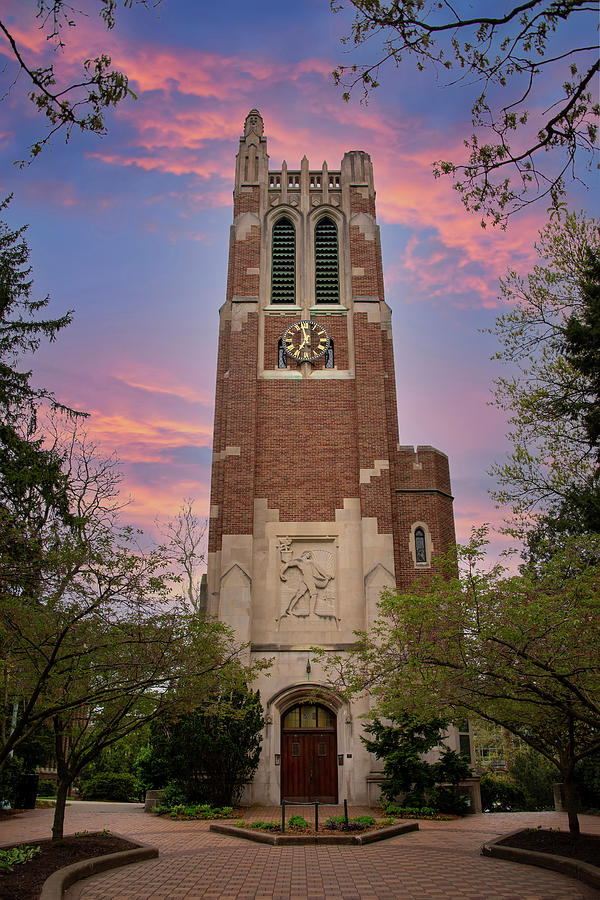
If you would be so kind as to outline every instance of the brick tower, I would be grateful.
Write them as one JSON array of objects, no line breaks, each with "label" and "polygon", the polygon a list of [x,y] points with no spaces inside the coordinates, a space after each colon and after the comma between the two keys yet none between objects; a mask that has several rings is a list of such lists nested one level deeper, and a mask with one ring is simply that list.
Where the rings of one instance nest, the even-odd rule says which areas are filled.
[{"label": "brick tower", "polygon": [[352,644],[354,631],[368,629],[377,614],[376,606],[382,587],[405,587],[455,540],[447,456],[432,448],[399,445],[390,309],[385,302],[372,166],[367,152],[347,151],[338,170],[311,169],[305,155],[298,170],[270,171],[263,121],[257,109],[247,115],[237,157],[226,300],[220,311],[207,584],[207,611],[231,625],[240,641],[249,642],[251,656],[272,659],[273,667],[259,683],[266,716],[261,762],[247,799],[276,804],[280,799],[367,802],[377,799],[375,764],[359,740],[366,701],[350,705],[331,696],[326,704],[311,696],[324,679],[318,664],[311,660],[311,645],[342,651]]}]

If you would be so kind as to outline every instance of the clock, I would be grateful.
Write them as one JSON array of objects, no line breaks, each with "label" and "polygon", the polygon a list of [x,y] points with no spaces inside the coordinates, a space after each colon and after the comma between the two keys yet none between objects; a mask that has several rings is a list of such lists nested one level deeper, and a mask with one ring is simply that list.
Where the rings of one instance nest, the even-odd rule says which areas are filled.
[{"label": "clock", "polygon": [[313,320],[303,320],[294,323],[287,328],[282,337],[283,348],[287,354],[298,362],[314,362],[325,354],[330,344],[329,334],[323,325]]}]

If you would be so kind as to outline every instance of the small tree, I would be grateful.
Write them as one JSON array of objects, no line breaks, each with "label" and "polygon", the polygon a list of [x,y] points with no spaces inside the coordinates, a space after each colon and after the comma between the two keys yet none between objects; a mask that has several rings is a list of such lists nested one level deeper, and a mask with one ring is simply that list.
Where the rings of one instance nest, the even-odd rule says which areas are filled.
[{"label": "small tree", "polygon": [[368,636],[363,634],[348,660],[340,657],[328,661],[333,680],[351,693],[367,689],[378,699],[378,711],[391,719],[408,712],[424,720],[441,713],[454,721],[472,714],[503,726],[554,764],[564,784],[571,833],[579,833],[575,779],[575,765],[600,749],[600,535],[569,539],[545,564],[543,570],[525,571],[521,576],[509,576],[500,565],[485,571],[485,530],[478,531],[469,545],[459,549],[460,574],[456,576],[456,555],[447,558],[448,575],[435,575],[427,584],[419,582],[411,592],[384,592],[381,604],[382,615]]},{"label": "small tree", "polygon": [[156,524],[166,541],[164,549],[170,561],[175,577],[179,579],[182,600],[191,611],[198,613],[207,612],[202,607],[202,572],[206,569],[205,556],[207,529],[207,520],[198,516],[194,509],[195,498],[185,498],[176,514],[165,523],[157,519]]},{"label": "small tree", "polygon": [[509,506],[512,511],[511,529],[521,538],[528,532],[531,548],[540,540],[555,544],[562,534],[583,534],[600,529],[597,411],[600,394],[600,375],[597,343],[600,326],[599,287],[600,222],[570,213],[561,220],[554,218],[541,232],[535,247],[540,260],[525,277],[511,270],[501,282],[501,291],[510,309],[497,317],[492,333],[500,346],[495,358],[511,367],[508,375],[494,380],[494,404],[509,415],[508,436],[513,447],[506,461],[494,465],[490,472],[499,486],[491,494],[500,506]]},{"label": "small tree", "polygon": [[162,718],[156,721],[152,730],[151,753],[141,755],[140,764],[142,781],[153,781],[152,787],[162,787],[168,782],[175,783],[188,802],[206,802],[216,806],[230,806],[238,800],[245,785],[254,775],[259,762],[264,721],[259,694],[243,688],[227,693],[221,691],[218,704],[212,709],[200,709],[175,717]]},{"label": "small tree", "polygon": [[378,758],[384,760],[384,777],[380,787],[383,797],[391,804],[402,794],[404,806],[420,808],[427,803],[436,806],[436,785],[452,785],[456,808],[460,806],[455,792],[460,781],[471,776],[470,765],[448,747],[444,747],[438,762],[430,763],[423,757],[432,749],[441,745],[448,724],[439,719],[434,719],[424,723],[409,714],[401,714],[393,724],[383,724],[377,718],[364,729],[367,733],[373,735],[373,739],[361,738],[368,750]]}]

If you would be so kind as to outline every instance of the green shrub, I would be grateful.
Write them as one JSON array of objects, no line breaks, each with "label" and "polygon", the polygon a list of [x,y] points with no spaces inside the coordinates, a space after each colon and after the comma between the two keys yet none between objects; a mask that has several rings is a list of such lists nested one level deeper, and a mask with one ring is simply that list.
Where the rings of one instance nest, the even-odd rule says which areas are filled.
[{"label": "green shrub", "polygon": [[250,827],[256,829],[267,831],[277,832],[281,830],[281,826],[277,823],[260,821],[255,822],[251,823]]},{"label": "green shrub", "polygon": [[361,824],[365,826],[371,826],[376,824],[376,819],[369,815],[363,815],[355,817],[350,820],[355,823]]},{"label": "green shrub", "polygon": [[577,765],[575,771],[578,790],[582,809],[589,811],[600,808],[600,751],[580,761]]},{"label": "green shrub", "polygon": [[161,800],[161,807],[165,807],[168,809],[175,805],[184,803],[185,799],[180,785],[176,782],[172,781],[167,784],[163,791],[163,794]]},{"label": "green shrub", "polygon": [[289,818],[287,825],[293,828],[309,828],[309,823],[305,819],[305,818],[299,815],[294,815]]},{"label": "green shrub", "polygon": [[419,808],[400,806],[393,804],[387,804],[382,807],[389,815],[404,818],[446,819],[446,815],[439,812],[428,806],[423,806]]},{"label": "green shrub", "polygon": [[57,791],[57,783],[51,780],[46,779],[39,781],[37,791],[37,796],[42,798],[47,797],[56,797]]},{"label": "green shrub", "polygon": [[0,850],[0,870],[13,871],[14,865],[22,864],[29,861],[41,852],[40,846],[20,845],[17,847],[6,850]]},{"label": "green shrub", "polygon": [[0,806],[14,807],[17,796],[19,782],[23,769],[22,761],[19,757],[13,756],[7,760],[0,774]]},{"label": "green shrub", "polygon": [[435,788],[430,792],[429,801],[435,812],[451,815],[465,815],[469,812],[470,806],[468,797],[465,794],[457,792],[457,788],[443,785]]},{"label": "green shrub", "polygon": [[522,790],[506,777],[495,774],[486,774],[481,777],[480,783],[482,807],[483,811],[501,812],[525,809],[525,797]]},{"label": "green shrub", "polygon": [[171,718],[167,717],[158,719],[152,725],[149,748],[138,754],[137,765],[140,783],[157,787],[168,781],[176,783],[179,794],[177,802],[206,803],[219,807],[237,802],[246,784],[253,776],[259,761],[264,722],[259,695],[246,689],[238,689],[222,699],[217,709],[209,712],[200,709]]},{"label": "green shrub", "polygon": [[523,796],[524,803],[523,808],[527,810],[537,810],[552,809],[554,805],[553,784],[558,778],[557,768],[538,752],[530,748],[519,751],[515,754],[510,766],[509,777]]},{"label": "green shrub", "polygon": [[113,802],[122,802],[130,800],[135,794],[136,783],[133,775],[126,773],[98,773],[88,780],[82,782],[80,789],[82,798],[86,800],[103,800]]},{"label": "green shrub", "polygon": [[371,754],[384,761],[383,777],[380,784],[381,795],[384,800],[392,803],[400,796],[405,807],[421,808],[427,802],[426,798],[437,785],[451,785],[455,787],[463,780],[471,775],[470,765],[454,751],[447,747],[443,747],[438,760],[432,764],[424,758],[429,751],[442,744],[446,724],[441,718],[424,722],[409,714],[401,714],[390,724],[385,725],[375,718],[364,730],[373,738],[360,737]]},{"label": "green shrub", "polygon": [[183,817],[187,819],[192,819],[209,820],[220,818],[230,818],[233,811],[233,807],[213,807],[209,804],[186,804],[180,803],[169,806],[162,803],[155,811],[160,815],[168,814],[173,818]]}]

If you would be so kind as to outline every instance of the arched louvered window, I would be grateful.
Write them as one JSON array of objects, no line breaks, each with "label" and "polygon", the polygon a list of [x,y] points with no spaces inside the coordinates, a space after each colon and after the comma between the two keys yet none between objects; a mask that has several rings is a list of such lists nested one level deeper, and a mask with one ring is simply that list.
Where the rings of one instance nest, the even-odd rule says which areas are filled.
[{"label": "arched louvered window", "polygon": [[296,280],[295,271],[296,245],[294,224],[287,218],[281,218],[274,224],[272,232],[272,259],[271,282],[271,302],[275,304],[284,303],[295,303],[296,298],[295,293]]},{"label": "arched louvered window", "polygon": [[339,266],[338,233],[336,223],[331,219],[326,217],[319,220],[315,228],[315,303],[339,303]]}]

